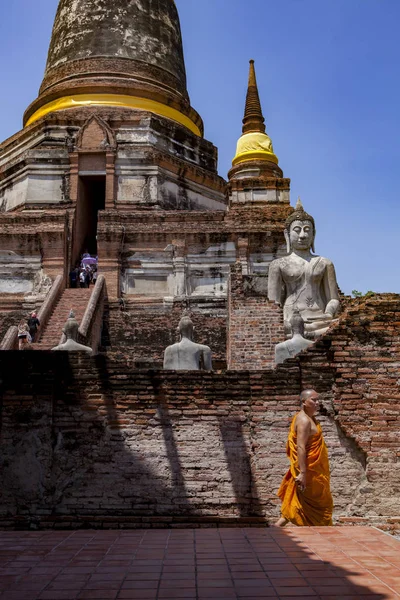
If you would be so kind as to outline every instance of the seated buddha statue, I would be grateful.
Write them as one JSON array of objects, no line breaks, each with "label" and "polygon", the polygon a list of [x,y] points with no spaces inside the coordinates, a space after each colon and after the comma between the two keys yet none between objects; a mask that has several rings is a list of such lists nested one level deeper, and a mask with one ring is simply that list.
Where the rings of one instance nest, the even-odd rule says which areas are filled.
[{"label": "seated buddha statue", "polygon": [[83,345],[78,342],[79,328],[79,324],[76,319],[74,311],[71,308],[68,319],[62,331],[65,341],[56,347],[52,348],[52,351],[84,352],[89,353],[87,354],[92,355],[93,351],[91,347]]},{"label": "seated buddha statue", "polygon": [[269,269],[268,282],[268,298],[283,307],[285,331],[287,336],[291,337],[291,323],[294,313],[298,311],[304,321],[305,327],[305,334],[308,339],[313,339],[325,333],[339,311],[339,295],[335,271],[333,263],[328,259],[314,254],[315,224],[313,217],[305,212],[299,198],[295,210],[286,221],[284,234],[287,244],[288,255],[272,262]]},{"label": "seated buddha statue", "polygon": [[304,338],[304,322],[299,312],[297,310],[293,315],[291,322],[292,338],[280,343],[275,346],[275,364],[280,364],[289,358],[293,358],[313,344],[313,342]]},{"label": "seated buddha statue", "polygon": [[189,317],[185,316],[181,320],[178,326],[178,332],[181,338],[181,341],[168,347],[165,351],[164,356],[164,370],[212,370],[212,356],[211,349],[207,346],[193,342],[193,334],[194,328],[193,323]]}]

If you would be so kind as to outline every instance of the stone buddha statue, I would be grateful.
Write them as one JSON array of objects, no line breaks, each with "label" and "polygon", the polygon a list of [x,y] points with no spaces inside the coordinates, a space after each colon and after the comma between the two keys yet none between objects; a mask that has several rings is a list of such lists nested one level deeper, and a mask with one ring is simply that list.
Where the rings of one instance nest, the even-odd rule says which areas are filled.
[{"label": "stone buddha statue", "polygon": [[329,259],[313,254],[316,229],[313,217],[305,212],[299,198],[295,211],[287,218],[285,226],[285,237],[287,244],[288,256],[273,261],[269,267],[268,288],[268,298],[283,307],[285,331],[287,336],[291,338],[291,322],[295,311],[299,311],[305,325],[305,334],[308,339],[313,339],[324,333],[333,321],[339,310],[339,296],[334,265]]},{"label": "stone buddha statue", "polygon": [[71,309],[68,319],[62,331],[66,339],[65,342],[51,349],[53,351],[81,352],[85,352],[92,356],[92,348],[88,346],[83,345],[77,342],[78,336],[79,324],[76,319],[74,311]]},{"label": "stone buddha statue", "polygon": [[298,310],[296,310],[293,315],[290,323],[292,334],[292,338],[276,345],[275,350],[275,364],[282,364],[286,359],[293,358],[302,351],[313,345],[313,342],[304,338],[304,322]]},{"label": "stone buddha statue", "polygon": [[195,343],[193,340],[193,323],[189,317],[183,317],[178,326],[178,331],[181,337],[181,341],[168,347],[165,351],[164,358],[164,370],[212,370],[212,358],[211,349],[207,346]]}]

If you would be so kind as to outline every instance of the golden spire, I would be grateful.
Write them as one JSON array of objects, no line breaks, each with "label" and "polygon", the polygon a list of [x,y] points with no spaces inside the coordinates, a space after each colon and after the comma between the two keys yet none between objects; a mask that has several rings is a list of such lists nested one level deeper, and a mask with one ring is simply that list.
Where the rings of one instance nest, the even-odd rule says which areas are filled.
[{"label": "golden spire", "polygon": [[259,95],[254,64],[254,60],[250,60],[250,65],[248,85],[244,118],[243,121],[243,126],[242,130],[244,134],[251,132],[258,132],[265,133],[265,120],[263,116]]},{"label": "golden spire", "polygon": [[232,162],[233,166],[250,160],[267,161],[278,164],[278,159],[274,152],[271,139],[265,132],[265,120],[262,111],[259,95],[254,64],[254,60],[250,60],[250,66],[245,111],[243,122],[242,135],[238,142],[236,154]]}]

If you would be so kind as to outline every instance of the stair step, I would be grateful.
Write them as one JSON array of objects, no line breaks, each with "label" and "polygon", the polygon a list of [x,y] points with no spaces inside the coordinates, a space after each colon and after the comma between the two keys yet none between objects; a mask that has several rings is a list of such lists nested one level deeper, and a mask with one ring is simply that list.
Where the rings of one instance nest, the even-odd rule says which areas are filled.
[{"label": "stair step", "polygon": [[62,330],[68,318],[71,308],[74,312],[79,323],[83,317],[91,295],[93,291],[93,287],[89,288],[66,289],[60,297],[51,314],[46,327],[38,343],[33,344],[33,348],[42,349],[50,349],[55,346],[58,345],[62,334]]}]

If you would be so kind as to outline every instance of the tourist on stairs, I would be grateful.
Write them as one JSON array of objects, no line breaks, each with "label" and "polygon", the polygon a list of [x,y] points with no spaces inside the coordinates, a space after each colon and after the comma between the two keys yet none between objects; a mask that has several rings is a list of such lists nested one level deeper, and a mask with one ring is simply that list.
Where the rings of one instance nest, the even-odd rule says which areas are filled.
[{"label": "tourist on stairs", "polygon": [[19,350],[26,350],[30,348],[31,341],[31,337],[30,335],[28,326],[25,320],[21,320],[18,326],[18,346]]},{"label": "tourist on stairs", "polygon": [[85,288],[87,287],[86,280],[86,274],[85,269],[82,269],[80,272],[79,276],[80,288]]},{"label": "tourist on stairs", "polygon": [[27,322],[27,324],[29,329],[29,333],[31,337],[31,341],[34,342],[38,331],[40,327],[40,322],[38,318],[37,319],[37,314],[34,310],[29,318]]},{"label": "tourist on stairs", "polygon": [[76,268],[72,268],[69,274],[70,286],[70,288],[77,288],[77,285],[79,272]]}]

